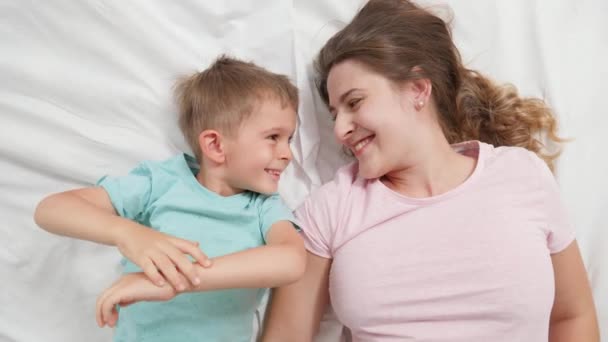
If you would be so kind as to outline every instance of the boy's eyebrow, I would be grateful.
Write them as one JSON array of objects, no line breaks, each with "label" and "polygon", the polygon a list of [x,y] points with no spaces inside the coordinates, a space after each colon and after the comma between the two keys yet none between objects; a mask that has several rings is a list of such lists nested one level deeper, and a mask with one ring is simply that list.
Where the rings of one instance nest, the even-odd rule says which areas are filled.
[{"label": "boy's eyebrow", "polygon": [[263,131],[263,134],[275,131],[283,131],[288,130],[282,127],[273,127],[269,129]]},{"label": "boy's eyebrow", "polygon": [[[339,99],[338,103],[342,103],[345,99],[347,97],[353,92],[361,89],[357,88],[353,88],[343,93],[339,98]],[[329,107],[329,111],[331,112],[335,111],[335,109],[334,107],[330,105]]]}]

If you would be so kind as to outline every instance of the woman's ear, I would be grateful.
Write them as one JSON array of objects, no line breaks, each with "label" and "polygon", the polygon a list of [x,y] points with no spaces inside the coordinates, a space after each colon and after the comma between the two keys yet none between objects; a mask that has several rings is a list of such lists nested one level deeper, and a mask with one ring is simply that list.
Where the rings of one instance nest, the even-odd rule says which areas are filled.
[{"label": "woman's ear", "polygon": [[201,154],[206,158],[216,163],[220,164],[225,161],[225,157],[223,137],[220,133],[214,130],[205,130],[198,135],[199,146],[201,150]]},{"label": "woman's ear", "polygon": [[417,111],[422,110],[429,102],[431,94],[432,88],[432,82],[428,79],[424,78],[422,79],[418,79],[410,81],[411,89],[412,93],[412,99],[414,102],[414,106]]},{"label": "woman's ear", "polygon": [[[408,82],[408,89],[411,93],[410,94],[412,99],[414,103],[414,108],[419,111],[426,106],[429,102],[431,98],[432,88],[432,83],[430,79],[426,78],[418,78],[420,79],[415,79]],[[420,74],[422,70],[420,67],[416,66],[412,70],[416,73]]]}]

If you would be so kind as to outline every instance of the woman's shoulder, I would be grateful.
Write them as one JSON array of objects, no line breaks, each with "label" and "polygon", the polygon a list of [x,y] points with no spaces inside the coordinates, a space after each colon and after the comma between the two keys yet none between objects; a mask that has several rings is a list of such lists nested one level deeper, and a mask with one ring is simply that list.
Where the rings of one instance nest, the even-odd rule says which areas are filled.
[{"label": "woman's shoulder", "polygon": [[353,162],[339,168],[335,173],[332,179],[311,192],[311,197],[317,199],[338,197],[343,198],[351,192],[353,187],[365,180],[363,180],[358,177],[358,162]]},{"label": "woman's shoulder", "polygon": [[539,168],[543,168],[547,167],[545,162],[534,152],[522,147],[510,146],[504,146],[494,147],[490,145],[488,156],[486,159],[486,163],[490,165],[495,164],[499,164],[501,167],[509,169],[516,169],[522,171],[534,171],[538,172]]},{"label": "woman's shoulder", "polygon": [[522,147],[505,146],[495,147],[490,146],[489,151],[485,161],[485,168],[498,177],[506,179],[516,178],[523,182],[530,182],[537,186],[540,184],[541,187],[548,184],[555,183],[555,178],[551,170],[543,159],[534,152]]},{"label": "woman's shoulder", "polygon": [[358,166],[356,162],[344,166],[337,170],[332,180],[331,180],[312,192],[310,196],[295,210],[295,214],[302,230],[304,239],[308,250],[322,257],[330,258],[336,250],[353,235],[352,229],[361,229],[364,225],[361,220],[357,220],[355,225],[348,224],[353,221],[353,215],[362,215],[365,211],[366,206],[369,202],[367,196],[371,196],[369,182],[358,175]]},{"label": "woman's shoulder", "polygon": [[357,188],[357,184],[363,181],[358,176],[358,164],[354,162],[339,168],[335,173],[333,179],[325,183],[321,186],[311,191],[310,195],[303,202],[296,210],[296,212],[304,210],[320,213],[325,213],[332,217],[339,216],[345,206],[347,206],[352,196],[353,190]]}]

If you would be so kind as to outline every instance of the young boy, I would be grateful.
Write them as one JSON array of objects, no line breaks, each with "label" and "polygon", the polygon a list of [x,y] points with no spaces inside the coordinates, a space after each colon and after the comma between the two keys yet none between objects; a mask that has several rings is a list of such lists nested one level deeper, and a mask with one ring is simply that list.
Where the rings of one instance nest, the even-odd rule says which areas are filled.
[{"label": "young boy", "polygon": [[[59,193],[45,198],[36,208],[35,221],[44,229],[53,233],[117,246],[126,259],[123,263],[125,275],[99,297],[97,304],[97,319],[100,326],[117,324],[114,341],[251,341],[252,320],[264,288],[281,286],[295,281],[303,274],[305,267],[305,249],[294,226],[292,214],[276,194],[280,175],[292,158],[289,142],[295,129],[298,101],[297,90],[285,76],[274,74],[256,65],[221,56],[206,70],[180,82],[176,92],[180,110],[180,127],[196,158],[183,154],[161,162],[143,162],[126,176],[117,178],[103,177],[96,186]],[[114,308],[121,305],[120,316]]]}]

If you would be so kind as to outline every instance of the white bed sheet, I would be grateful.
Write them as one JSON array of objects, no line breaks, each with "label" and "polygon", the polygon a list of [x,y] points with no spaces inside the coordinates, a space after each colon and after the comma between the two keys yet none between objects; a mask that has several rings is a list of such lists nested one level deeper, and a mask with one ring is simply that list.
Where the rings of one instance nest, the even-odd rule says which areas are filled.
[{"label": "white bed sheet", "polygon": [[[94,318],[95,296],[119,275],[118,254],[113,248],[53,236],[35,227],[31,216],[38,200],[47,193],[93,184],[102,174],[124,174],[140,159],[163,159],[186,147],[176,125],[170,90],[176,77],[204,68],[214,57],[223,52],[254,61],[274,71],[289,74],[301,91],[299,132],[294,142],[295,160],[282,181],[281,192],[293,208],[313,189],[328,179],[343,160],[331,134],[331,123],[313,89],[311,60],[327,38],[349,20],[363,1],[281,0],[204,2],[200,1],[71,1],[41,2],[0,0],[0,197],[0,211],[3,223],[0,227],[0,341],[111,341],[111,329],[97,329]],[[484,1],[455,0],[446,2],[454,11],[454,36],[466,62],[499,80],[515,83],[524,95],[544,96],[558,112],[563,134],[573,138],[560,160],[558,176],[567,208],[574,224],[593,288],[602,329],[608,334],[608,233],[604,227],[608,217],[608,160],[602,144],[608,125],[605,103],[608,51],[607,1],[589,0],[583,2],[542,0]],[[425,0],[425,4],[445,13],[445,2]],[[333,329],[327,329],[319,341],[335,341]]]}]

